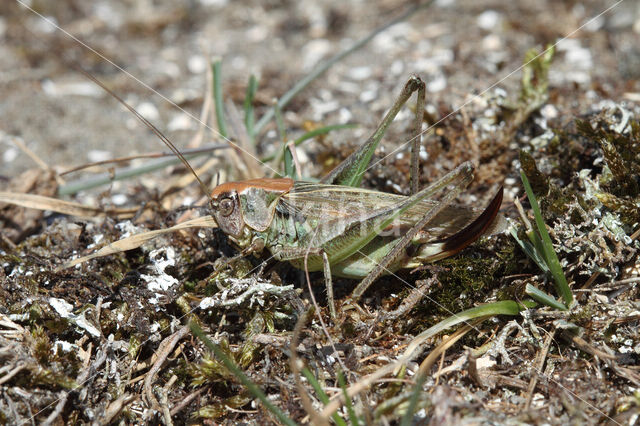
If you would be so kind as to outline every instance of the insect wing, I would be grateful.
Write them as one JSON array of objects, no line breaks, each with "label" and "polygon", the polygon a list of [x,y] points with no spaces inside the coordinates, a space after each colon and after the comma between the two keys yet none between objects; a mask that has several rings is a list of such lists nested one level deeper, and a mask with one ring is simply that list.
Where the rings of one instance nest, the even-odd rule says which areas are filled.
[{"label": "insect wing", "polygon": [[[387,208],[405,200],[407,196],[386,193],[373,190],[337,185],[329,185],[298,181],[290,192],[282,197],[280,207],[288,211],[302,216],[308,221],[316,222],[342,219],[346,222],[355,221],[360,217],[373,211]],[[454,205],[449,205],[436,215],[425,230],[424,238],[442,239],[455,234],[474,221],[484,210]],[[424,213],[434,206],[439,201],[433,200],[423,200],[410,208],[394,222],[387,232],[400,234],[415,224],[423,217]]]}]

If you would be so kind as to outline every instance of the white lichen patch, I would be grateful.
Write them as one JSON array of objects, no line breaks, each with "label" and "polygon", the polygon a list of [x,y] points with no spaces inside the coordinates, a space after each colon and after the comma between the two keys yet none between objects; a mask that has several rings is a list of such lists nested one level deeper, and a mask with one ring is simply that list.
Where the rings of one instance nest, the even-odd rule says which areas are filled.
[{"label": "white lichen patch", "polygon": [[149,300],[150,303],[157,304],[159,299],[164,295],[158,292],[166,292],[179,283],[177,279],[165,272],[165,268],[176,265],[176,255],[175,250],[171,247],[163,247],[158,249],[154,250],[149,253],[149,257],[154,274],[153,275],[143,274],[140,276],[147,284],[147,288],[151,291],[155,292],[155,296]]},{"label": "white lichen patch", "polygon": [[101,333],[98,329],[85,318],[85,310],[79,314],[73,314],[73,306],[64,300],[56,298],[50,298],[49,303],[54,310],[63,318],[67,319],[78,327],[88,332],[95,337],[100,337]]},{"label": "white lichen patch", "polygon": [[72,350],[76,350],[78,346],[72,343],[65,341],[64,341],[59,340],[55,341],[52,347],[52,352],[55,352],[54,353],[59,350],[63,352],[71,352]]},{"label": "white lichen patch", "polygon": [[92,249],[99,245],[104,239],[104,234],[94,234],[92,240],[93,238],[93,243],[89,244],[87,247],[87,249]]},{"label": "white lichen patch", "polygon": [[265,300],[268,295],[272,295],[281,296],[289,292],[295,291],[293,285],[282,286],[278,286],[271,283],[253,278],[246,278],[244,279],[230,279],[231,284],[226,288],[213,296],[202,299],[199,305],[200,309],[208,309],[220,307],[233,307],[241,305],[251,307],[255,304],[265,306]]},{"label": "white lichen patch", "polygon": [[117,223],[115,226],[121,233],[121,239],[126,238],[132,235],[137,234],[143,231],[142,227],[135,226],[131,221],[128,220]]}]

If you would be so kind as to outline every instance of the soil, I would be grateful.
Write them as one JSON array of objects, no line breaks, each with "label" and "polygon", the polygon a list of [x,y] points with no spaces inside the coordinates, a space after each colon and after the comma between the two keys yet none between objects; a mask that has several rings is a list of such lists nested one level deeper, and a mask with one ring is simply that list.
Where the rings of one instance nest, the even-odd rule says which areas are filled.
[{"label": "soil", "polygon": [[[339,318],[330,319],[321,273],[310,274],[320,314],[303,322],[312,299],[304,272],[253,255],[224,267],[223,262],[239,253],[220,230],[199,229],[167,234],[139,248],[59,270],[64,262],[136,232],[166,228],[203,212],[201,190],[179,164],[122,180],[109,179],[127,167],[137,170],[150,160],[139,159],[62,174],[75,166],[119,157],[169,151],[144,124],[77,68],[89,72],[148,119],[180,149],[222,143],[208,158],[193,159],[196,168],[213,159],[201,174],[207,185],[272,174],[269,168],[227,147],[211,108],[201,113],[211,100],[209,64],[220,59],[228,138],[243,145],[255,158],[265,158],[279,150],[283,136],[272,119],[256,134],[254,146],[243,135],[243,105],[250,76],[257,77],[258,87],[253,104],[258,122],[294,85],[322,63],[412,7],[415,3],[390,0],[343,2],[190,0],[186,1],[3,1],[0,13],[0,191],[37,194],[82,203],[108,212],[77,217],[56,213],[50,205],[31,209],[0,203],[0,423],[281,423],[186,326],[196,322],[293,422],[318,422],[323,398],[290,364],[292,344],[330,398],[341,395],[340,379],[350,387],[399,358],[420,333],[453,314],[491,301],[528,299],[527,283],[556,296],[555,277],[540,270],[508,232],[485,236],[459,255],[414,271],[378,279],[355,310],[342,306],[356,282],[334,278]],[[477,324],[437,358],[419,392],[413,422],[422,424],[499,423],[565,424],[578,423],[634,424],[640,416],[640,353],[637,243],[640,159],[640,3],[629,1],[512,2],[439,0],[385,30],[320,75],[281,109],[285,138],[292,141],[317,126],[356,124],[304,142],[296,151],[303,177],[318,178],[333,168],[373,132],[412,74],[427,83],[420,184],[427,185],[467,159],[476,165],[475,179],[455,203],[481,210],[504,185],[501,214],[516,226],[520,240],[528,241],[514,200],[520,200],[533,223],[519,173],[524,169],[539,200],[553,244],[576,301],[567,312],[540,305],[515,315],[501,315]],[[353,412],[365,423],[398,423],[405,415],[421,361],[457,332],[453,328],[425,341],[400,373],[383,375],[353,397]],[[363,186],[397,194],[409,194],[409,151],[415,106],[413,97],[387,132],[364,179]],[[548,72],[524,61],[552,44],[555,50]],[[414,301],[395,321],[384,315]],[[93,175],[106,175],[106,185],[90,187]],[[351,423],[346,407],[338,414]]]}]

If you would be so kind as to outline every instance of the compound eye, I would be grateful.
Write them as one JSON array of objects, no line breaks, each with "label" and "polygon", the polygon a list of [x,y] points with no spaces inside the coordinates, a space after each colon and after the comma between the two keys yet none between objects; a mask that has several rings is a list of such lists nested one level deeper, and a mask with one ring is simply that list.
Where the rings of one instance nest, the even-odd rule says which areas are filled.
[{"label": "compound eye", "polygon": [[234,209],[234,201],[230,198],[224,198],[220,201],[219,205],[218,210],[221,215],[226,217],[232,214]]}]

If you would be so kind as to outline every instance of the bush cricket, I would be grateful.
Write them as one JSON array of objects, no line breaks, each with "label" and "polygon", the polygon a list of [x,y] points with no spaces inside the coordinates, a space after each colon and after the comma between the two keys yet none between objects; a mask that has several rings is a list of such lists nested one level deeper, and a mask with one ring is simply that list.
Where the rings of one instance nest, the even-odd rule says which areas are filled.
[{"label": "bush cricket", "polygon": [[[325,272],[328,301],[332,317],[336,316],[330,279],[332,275],[362,280],[351,294],[355,303],[377,277],[404,268],[414,268],[455,254],[473,242],[487,230],[497,215],[502,199],[502,187],[487,207],[475,220],[469,221],[474,210],[448,205],[473,179],[473,165],[467,161],[425,189],[417,191],[418,158],[425,91],[424,81],[413,75],[405,85],[399,97],[370,138],[317,184],[284,178],[230,182],[217,186],[211,194],[211,207],[217,224],[244,253],[257,252],[267,248],[277,260],[288,261],[297,268]],[[400,109],[415,91],[418,91],[411,164],[412,195],[408,197],[359,188],[363,175],[380,140]],[[450,184],[454,187],[438,203],[429,199]]]},{"label": "bush cricket", "polygon": [[[403,268],[414,268],[458,253],[487,231],[498,214],[503,192],[502,187],[483,211],[450,204],[473,179],[473,165],[467,161],[422,190],[418,190],[418,159],[425,94],[425,84],[417,75],[410,78],[392,107],[369,139],[318,183],[295,181],[289,178],[262,178],[220,184],[210,192],[176,147],[152,124],[93,76],[83,72],[89,78],[113,96],[149,127],[181,160],[194,175],[209,198],[209,207],[216,224],[241,251],[241,255],[258,254],[266,248],[278,261],[287,261],[297,268],[324,272],[330,313],[335,320],[336,313],[331,279],[332,275],[361,280],[351,295],[351,300],[356,303],[376,278]],[[414,92],[418,94],[411,153],[411,175],[412,195],[405,196],[359,188],[364,174],[376,148],[392,121]],[[433,201],[434,195],[448,187],[452,188],[438,201]]]}]

